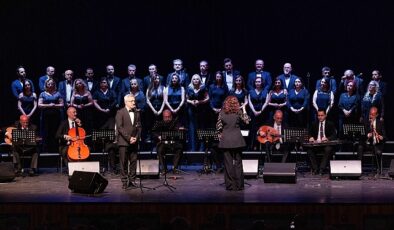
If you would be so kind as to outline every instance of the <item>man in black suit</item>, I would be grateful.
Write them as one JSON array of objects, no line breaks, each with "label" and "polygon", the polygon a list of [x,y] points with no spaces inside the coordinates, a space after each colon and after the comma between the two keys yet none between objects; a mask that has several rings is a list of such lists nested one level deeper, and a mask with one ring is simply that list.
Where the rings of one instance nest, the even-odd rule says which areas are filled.
[{"label": "man in black suit", "polygon": [[[17,141],[13,141],[13,162],[15,166],[16,170],[15,171],[17,175],[17,176],[21,174],[22,167],[20,157],[22,155],[31,154],[32,158],[31,159],[30,169],[29,172],[29,176],[33,176],[36,175],[37,171],[38,150],[36,144],[29,141],[24,141],[24,143],[21,143],[23,142],[19,140]],[[36,133],[37,127],[36,125],[30,123],[29,121],[29,117],[26,115],[21,115],[19,121],[16,122],[14,126],[17,129],[29,131],[30,130],[34,131],[34,133]]]},{"label": "man in black suit", "polygon": [[121,79],[113,74],[115,73],[114,66],[112,65],[108,65],[106,66],[107,76],[107,80],[109,87],[109,89],[114,91],[117,97],[117,102],[116,106],[118,109],[121,103]]},{"label": "man in black suit", "polygon": [[358,159],[362,161],[363,151],[372,151],[376,155],[377,160],[378,172],[381,167],[380,163],[380,159],[382,156],[383,149],[385,140],[386,140],[386,135],[384,126],[383,122],[379,119],[377,119],[378,115],[378,107],[371,107],[369,113],[369,120],[364,123],[366,134],[367,132],[366,140],[360,142],[358,149]]},{"label": "man in black suit", "polygon": [[85,82],[88,89],[91,93],[93,95],[95,91],[99,89],[99,83],[98,81],[94,79],[94,70],[91,68],[87,68],[85,72],[85,77],[84,82]]},{"label": "man in black suit", "polygon": [[71,70],[67,70],[64,72],[64,76],[65,80],[59,82],[58,86],[58,90],[59,92],[62,96],[64,103],[65,108],[69,107],[71,104],[71,97],[73,93],[73,87],[74,83],[73,80],[74,72]]},{"label": "man in black suit", "polygon": [[[282,137],[284,133],[284,131],[287,127],[287,125],[283,120],[283,112],[280,110],[276,110],[274,115],[273,118],[273,122],[268,125],[272,127],[277,131],[277,137],[273,137],[278,140],[272,143],[268,141],[266,143],[265,141],[265,146],[267,157],[267,161],[270,162],[272,157],[272,153],[274,152],[278,152],[282,154],[282,158],[281,162],[285,163],[289,153],[288,148],[289,150],[287,143],[284,143]],[[263,136],[263,137],[267,135],[266,133],[260,133],[259,131],[259,135]]]},{"label": "man in black suit", "polygon": [[[316,144],[322,143],[322,146],[316,146],[309,148],[307,152],[310,159],[311,164],[312,168],[314,174],[318,174],[320,175],[324,174],[324,170],[326,169],[328,162],[331,156],[334,152],[334,145],[324,145],[324,142],[332,141],[337,138],[337,134],[336,129],[334,123],[330,122],[331,121],[326,120],[327,116],[325,110],[319,110],[317,114],[318,121],[313,123],[309,132],[309,137],[310,135],[309,142],[312,143],[318,143]],[[316,158],[315,154],[323,151],[323,157],[320,164],[319,169],[317,166]]]},{"label": "man in black suit", "polygon": [[115,119],[117,131],[117,141],[119,149],[120,172],[122,184],[122,188],[126,189],[131,186],[136,187],[138,186],[135,183],[137,162],[138,142],[140,138],[141,132],[141,120],[140,113],[136,111],[135,97],[128,93],[124,98],[125,107],[119,110],[116,115]]},{"label": "man in black suit", "polygon": [[68,135],[69,129],[83,126],[81,121],[77,116],[77,112],[75,107],[71,106],[67,108],[67,119],[62,121],[59,126],[56,133],[56,137],[59,141],[59,152],[63,159],[64,165],[65,163],[65,167],[68,167],[68,158],[67,154],[68,152],[68,148],[72,139],[72,137]]},{"label": "man in black suit", "polygon": [[[235,78],[239,75],[240,75],[240,71],[236,70],[233,69],[233,64],[231,59],[229,58],[225,58],[224,61],[224,71],[222,72],[223,76],[223,80],[225,81],[227,85],[229,90],[232,89],[235,82]],[[247,82],[247,79],[245,79],[245,82]]]}]

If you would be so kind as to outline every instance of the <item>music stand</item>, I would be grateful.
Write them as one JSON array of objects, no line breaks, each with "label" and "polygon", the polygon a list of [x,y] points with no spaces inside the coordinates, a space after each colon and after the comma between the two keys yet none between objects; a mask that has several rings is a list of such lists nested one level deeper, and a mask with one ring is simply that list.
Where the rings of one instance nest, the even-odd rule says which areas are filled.
[{"label": "music stand", "polygon": [[295,144],[296,158],[296,171],[298,171],[298,160],[299,146],[303,143],[308,142],[308,137],[309,135],[307,129],[303,128],[290,127],[284,130],[284,142],[290,143],[294,143]]},{"label": "music stand", "polygon": [[350,138],[352,142],[353,155],[355,155],[355,151],[356,141],[361,139],[360,138],[360,137],[365,136],[365,126],[362,124],[358,124],[352,123],[354,124],[348,123],[350,124],[343,124],[343,131],[345,136],[350,137]]},{"label": "music stand", "polygon": [[[173,153],[174,150],[174,146],[173,146],[176,142],[183,141],[185,136],[183,131],[162,131],[161,133],[160,131],[161,141],[161,142],[165,144],[165,145],[169,145]],[[166,155],[168,154],[164,154],[163,157],[164,165],[165,169],[163,169],[164,171],[164,179],[163,184],[158,186],[152,189],[156,189],[162,187],[167,187],[172,193],[177,188],[173,186],[168,183],[167,178],[167,168]]]},{"label": "music stand", "polygon": [[[101,142],[102,144],[102,153],[103,159],[105,159],[104,154],[105,156],[105,147],[106,143],[111,142],[113,142],[115,139],[115,130],[113,129],[100,129],[98,130],[93,130],[92,133],[92,140],[96,142]],[[109,154],[107,157],[107,162],[103,162],[103,165],[107,165],[107,172],[109,169]],[[103,174],[105,170],[106,169],[103,169]]]},{"label": "music stand", "polygon": [[209,157],[208,150],[210,146],[209,144],[213,142],[214,141],[219,141],[219,139],[215,129],[208,129],[204,130],[198,129],[197,132],[197,136],[199,141],[204,141],[205,143],[205,149],[204,158],[203,167],[199,172],[200,176],[202,174],[209,174],[214,172],[212,169],[212,164],[208,163],[209,159]]},{"label": "music stand", "polygon": [[[20,129],[13,129],[12,132],[12,142],[15,143],[20,144],[22,149],[22,155],[24,155],[26,146],[35,146],[37,145],[36,140],[36,135],[34,130]],[[22,157],[22,163],[21,161],[22,167],[22,174],[24,170],[24,158],[21,156],[19,156],[20,158]]]}]

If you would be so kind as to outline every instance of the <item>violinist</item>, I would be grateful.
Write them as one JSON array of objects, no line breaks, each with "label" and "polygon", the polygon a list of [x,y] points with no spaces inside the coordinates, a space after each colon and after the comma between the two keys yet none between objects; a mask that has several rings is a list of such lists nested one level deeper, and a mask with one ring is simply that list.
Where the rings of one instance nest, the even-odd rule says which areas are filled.
[{"label": "violinist", "polygon": [[[289,153],[288,149],[288,144],[283,142],[283,137],[284,131],[287,127],[287,124],[283,120],[283,112],[280,110],[276,110],[273,117],[273,121],[267,126],[263,126],[259,128],[258,135],[259,135],[258,140],[264,144],[267,156],[267,161],[270,162],[272,157],[272,152],[277,152],[282,154],[282,163],[286,162]],[[269,127],[266,129],[264,128]]]},{"label": "violinist", "polygon": [[56,133],[56,137],[59,141],[59,152],[63,159],[66,169],[68,165],[68,157],[67,155],[69,146],[71,141],[72,141],[72,137],[68,134],[70,129],[78,127],[82,127],[82,123],[80,119],[78,118],[77,117],[77,111],[75,107],[71,106],[67,108],[67,119],[62,121],[59,126]]},{"label": "violinist", "polygon": [[362,161],[363,151],[372,151],[376,155],[377,159],[378,168],[381,168],[380,161],[381,156],[382,158],[382,153],[386,136],[385,130],[383,122],[379,119],[377,119],[378,115],[378,107],[371,107],[369,113],[369,120],[364,123],[365,127],[365,130],[367,134],[366,141],[360,141],[358,148],[358,159]]},{"label": "violinist", "polygon": [[[13,161],[15,169],[16,176],[20,176],[22,172],[22,167],[23,167],[21,163],[20,157],[22,154],[24,155],[28,154],[32,156],[31,161],[29,173],[29,176],[33,176],[37,175],[37,168],[38,152],[37,145],[23,144],[18,141],[18,142],[13,141],[12,143],[13,147]],[[28,130],[32,130],[36,133],[37,127],[37,126],[33,124],[30,123],[29,118],[27,115],[21,115],[19,119],[19,121],[17,121],[13,127],[17,129]],[[12,137],[11,133],[6,133],[6,136],[10,135]]]},{"label": "violinist", "polygon": [[[313,123],[309,132],[309,137],[310,135],[309,142],[312,143],[322,143],[330,141],[337,139],[337,132],[334,123],[330,122],[331,121],[326,120],[327,116],[325,109],[320,109],[317,113],[317,117],[318,121]],[[309,156],[313,172],[315,174],[323,175],[328,163],[328,161],[334,152],[334,146],[330,145],[320,145],[322,146],[317,145],[310,148],[307,151],[308,156]],[[323,152],[323,157],[320,164],[319,169],[317,166],[316,158],[315,154],[319,152]]]}]

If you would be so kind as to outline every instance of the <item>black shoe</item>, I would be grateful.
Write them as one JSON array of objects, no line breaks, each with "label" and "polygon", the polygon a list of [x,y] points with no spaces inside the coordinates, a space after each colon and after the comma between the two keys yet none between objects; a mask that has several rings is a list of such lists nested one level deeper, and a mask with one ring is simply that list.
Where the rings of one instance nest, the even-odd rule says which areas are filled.
[{"label": "black shoe", "polygon": [[122,189],[127,189],[128,187],[128,183],[126,182],[122,182]]},{"label": "black shoe", "polygon": [[35,169],[30,169],[28,173],[30,177],[32,177],[37,175]]},{"label": "black shoe", "polygon": [[18,177],[22,176],[22,174],[21,170],[15,170],[14,172],[16,177]]},{"label": "black shoe", "polygon": [[128,183],[129,186],[127,187],[135,187],[133,188],[137,187],[138,187],[138,186],[135,181],[129,181],[129,185]]},{"label": "black shoe", "polygon": [[181,171],[176,168],[173,169],[173,174],[181,174]]}]

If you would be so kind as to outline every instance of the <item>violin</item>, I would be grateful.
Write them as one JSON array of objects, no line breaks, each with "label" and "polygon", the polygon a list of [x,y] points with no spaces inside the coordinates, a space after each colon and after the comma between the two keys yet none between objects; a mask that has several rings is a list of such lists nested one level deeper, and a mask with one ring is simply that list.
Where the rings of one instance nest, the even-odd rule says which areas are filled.
[{"label": "violin", "polygon": [[272,127],[268,126],[261,126],[258,131],[257,140],[261,143],[265,144],[267,142],[273,143],[279,141],[281,137],[281,135],[279,135],[278,131]]},{"label": "violin", "polygon": [[72,161],[84,160],[88,158],[90,154],[90,151],[88,147],[84,142],[84,140],[87,136],[85,130],[79,126],[69,129],[68,134],[71,137],[70,144],[68,148],[68,152],[67,152],[69,160]]}]

